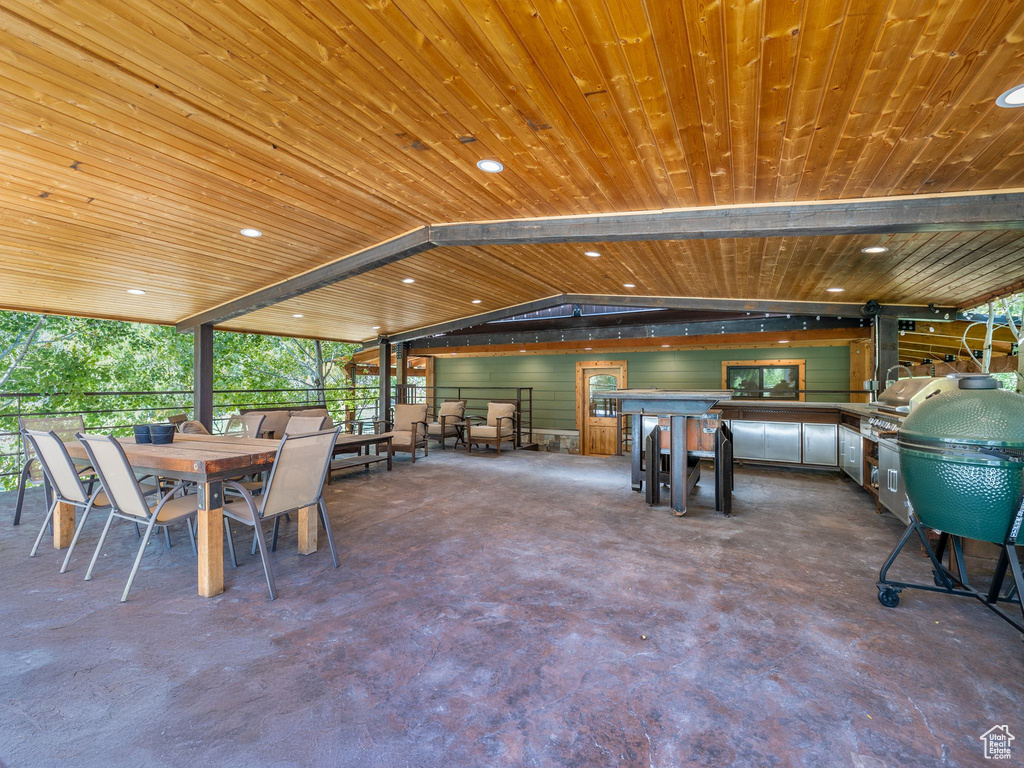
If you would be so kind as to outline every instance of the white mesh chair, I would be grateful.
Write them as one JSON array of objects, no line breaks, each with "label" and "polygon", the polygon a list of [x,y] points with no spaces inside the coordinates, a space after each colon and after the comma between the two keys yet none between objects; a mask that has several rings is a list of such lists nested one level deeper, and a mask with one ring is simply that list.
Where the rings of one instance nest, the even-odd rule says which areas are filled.
[{"label": "white mesh chair", "polygon": [[121,598],[121,603],[126,600],[155,526],[165,528],[179,522],[185,522],[194,554],[196,550],[195,534],[190,523],[198,512],[197,495],[179,495],[187,484],[179,482],[152,504],[146,498],[121,445],[111,436],[77,434],[78,439],[84,446],[110,504],[110,512],[85,577],[89,581],[114,517],[137,523],[144,523],[146,527],[140,547]]},{"label": "white mesh chair", "polygon": [[241,484],[232,480],[225,481],[225,486],[233,488],[242,498],[225,499],[223,510],[225,517],[254,528],[254,533],[259,550],[271,599],[276,599],[277,592],[268,549],[261,523],[274,518],[276,524],[283,515],[308,507],[316,507],[324,526],[334,566],[339,566],[336,550],[323,496],[323,489],[339,428],[300,435],[287,435],[281,440],[273,464],[265,482],[262,494],[257,499]]},{"label": "white mesh chair", "polygon": [[261,436],[262,432],[262,425],[265,418],[264,414],[257,412],[250,412],[238,415],[233,415],[230,417],[224,433],[226,435],[248,438],[257,438]]},{"label": "white mesh chair", "polygon": [[309,434],[321,431],[324,427],[327,417],[323,415],[313,414],[315,415],[294,415],[289,418],[285,428],[284,436],[292,436]]},{"label": "white mesh chair", "polygon": [[[46,504],[48,509],[52,501],[52,491],[31,443],[24,438],[25,462],[20,474],[14,521],[15,527],[20,523],[26,487],[31,482],[44,485]],[[62,442],[72,442],[76,433],[85,430],[83,415],[58,417],[27,417],[19,418],[19,431],[30,430],[55,433]],[[76,469],[76,473],[87,476],[89,480],[88,490],[91,492],[95,479],[91,467]]]}]

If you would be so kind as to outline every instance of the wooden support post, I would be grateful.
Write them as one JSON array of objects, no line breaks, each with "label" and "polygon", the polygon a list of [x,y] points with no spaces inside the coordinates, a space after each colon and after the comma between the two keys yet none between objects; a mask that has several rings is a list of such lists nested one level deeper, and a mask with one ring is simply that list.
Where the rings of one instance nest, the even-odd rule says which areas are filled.
[{"label": "wooden support post", "polygon": [[194,329],[194,420],[201,422],[211,433],[213,430],[213,325],[200,325]]},{"label": "wooden support post", "polygon": [[72,504],[58,502],[54,512],[53,523],[53,540],[55,549],[63,549],[69,547],[74,534],[76,509]]},{"label": "wooden support post", "polygon": [[888,375],[898,375],[893,369],[899,364],[898,341],[898,317],[890,315],[878,315],[875,319],[875,378],[878,383],[878,391],[880,392],[886,388]]},{"label": "wooden support post", "polygon": [[299,509],[298,514],[298,552],[302,555],[316,553],[318,544],[318,517],[316,505]]},{"label": "wooden support post", "polygon": [[379,420],[386,420],[390,419],[391,403],[391,391],[390,387],[391,371],[391,346],[387,338],[381,337],[379,341],[379,362],[378,367],[379,389],[377,414]]},{"label": "wooden support post", "polygon": [[198,575],[198,594],[204,597],[213,597],[223,592],[223,537],[224,533],[223,510],[223,488],[221,482],[215,481],[202,484],[199,489],[197,525]]}]

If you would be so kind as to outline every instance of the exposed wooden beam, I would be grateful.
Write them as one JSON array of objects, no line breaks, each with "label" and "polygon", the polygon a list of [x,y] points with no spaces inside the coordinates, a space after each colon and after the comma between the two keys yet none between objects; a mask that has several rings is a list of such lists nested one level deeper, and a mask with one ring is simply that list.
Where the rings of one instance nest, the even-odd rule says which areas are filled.
[{"label": "exposed wooden beam", "polygon": [[202,323],[214,325],[436,247],[567,242],[597,242],[766,237],[802,237],[828,235],[1000,229],[1024,229],[1024,191],[944,194],[834,201],[718,206],[640,212],[427,225],[189,317],[176,324],[183,333]]}]

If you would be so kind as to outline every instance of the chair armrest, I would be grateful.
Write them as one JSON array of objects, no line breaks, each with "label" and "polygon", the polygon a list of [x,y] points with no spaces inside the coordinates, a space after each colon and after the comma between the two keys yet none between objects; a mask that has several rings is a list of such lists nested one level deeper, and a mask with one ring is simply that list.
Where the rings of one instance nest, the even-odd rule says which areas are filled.
[{"label": "chair armrest", "polygon": [[481,416],[477,415],[470,415],[463,418],[467,423],[471,423],[475,420],[484,423],[486,422],[486,417]]},{"label": "chair armrest", "polygon": [[383,432],[390,431],[390,426],[394,423],[390,420],[373,420],[374,428],[374,433],[379,433],[379,429],[380,425],[384,425]]}]

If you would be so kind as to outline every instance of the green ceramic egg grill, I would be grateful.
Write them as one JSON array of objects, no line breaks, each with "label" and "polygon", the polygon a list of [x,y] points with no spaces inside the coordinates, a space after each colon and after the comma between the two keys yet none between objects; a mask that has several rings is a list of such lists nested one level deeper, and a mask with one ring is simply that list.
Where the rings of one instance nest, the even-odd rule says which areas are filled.
[{"label": "green ceramic egg grill", "polygon": [[[910,412],[898,432],[900,466],[912,512],[907,530],[882,569],[878,582],[880,602],[894,608],[904,587],[976,597],[1023,633],[1024,626],[1001,610],[997,603],[1012,600],[1024,611],[1020,593],[1024,583],[1016,550],[1017,541],[1024,543],[1024,395],[998,388],[997,382],[989,376],[957,375],[959,388],[930,398]],[[969,584],[963,557],[961,537],[997,544],[1002,548],[992,585],[983,595]],[[934,586],[892,581],[886,578],[888,569],[915,532],[932,561]],[[928,530],[941,532],[935,548],[928,543]],[[1011,571],[1012,583],[1004,593],[1007,571]],[[942,565],[942,558],[949,551],[949,567]]]}]

